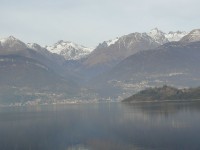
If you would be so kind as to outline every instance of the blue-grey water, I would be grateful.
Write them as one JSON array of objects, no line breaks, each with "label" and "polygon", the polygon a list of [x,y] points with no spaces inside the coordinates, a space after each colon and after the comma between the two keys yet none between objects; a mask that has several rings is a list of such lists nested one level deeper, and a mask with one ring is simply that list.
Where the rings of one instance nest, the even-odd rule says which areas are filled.
[{"label": "blue-grey water", "polygon": [[82,150],[80,149],[89,150],[164,150],[200,150],[200,102],[168,103],[158,103],[128,104],[114,103],[92,104],[80,104],[60,105],[25,107],[0,108],[0,150]]}]

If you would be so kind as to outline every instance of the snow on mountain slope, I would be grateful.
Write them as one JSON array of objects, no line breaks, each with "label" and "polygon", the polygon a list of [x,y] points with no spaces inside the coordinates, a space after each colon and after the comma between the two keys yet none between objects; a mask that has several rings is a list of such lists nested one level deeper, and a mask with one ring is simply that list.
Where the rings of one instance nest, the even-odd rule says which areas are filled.
[{"label": "snow on mountain slope", "polygon": [[6,38],[0,38],[0,42],[1,44],[6,43],[4,42],[8,39]]},{"label": "snow on mountain slope", "polygon": [[200,29],[197,29],[193,30],[188,34],[181,39],[181,42],[193,42],[200,41]]},{"label": "snow on mountain slope", "polygon": [[109,46],[114,44],[119,40],[118,36],[117,38],[110,40],[104,42],[108,45],[106,46]]},{"label": "snow on mountain slope", "polygon": [[150,37],[154,39],[155,41],[156,42],[160,44],[163,44],[168,42],[168,40],[165,36],[165,33],[158,29],[159,28],[155,28],[153,29],[148,33],[147,33]]},{"label": "snow on mountain slope", "polygon": [[[105,42],[99,44],[96,48],[83,62],[84,66],[88,69],[88,73],[90,70],[95,70],[93,74],[97,73],[98,71],[101,72],[105,71],[107,69],[111,68],[118,63],[127,57],[136,53],[140,51],[151,49],[156,47],[160,45],[157,43],[150,37],[145,33],[141,33],[135,32],[137,33],[133,33],[114,39],[116,40],[104,41]],[[96,68],[100,68],[97,72]],[[109,43],[114,43],[112,44]]]},{"label": "snow on mountain slope", "polygon": [[173,32],[171,31],[168,33],[163,32],[157,28],[152,29],[149,33],[146,33],[158,43],[161,44],[163,44],[169,42],[182,40],[180,39],[182,38],[188,34],[187,32],[183,31],[179,31]]},{"label": "snow on mountain slope", "polygon": [[0,42],[1,48],[6,49],[8,51],[15,51],[22,50],[27,48],[26,45],[26,44],[12,36],[10,36],[6,38],[0,38]]},{"label": "snow on mountain slope", "polygon": [[18,41],[18,39],[14,38],[16,37],[11,36],[4,38],[0,38],[0,41],[2,45],[7,43],[9,41]]},{"label": "snow on mountain slope", "polygon": [[76,44],[72,42],[66,41],[60,40],[62,41],[59,41],[55,44],[52,46],[46,46],[46,49],[53,53],[54,53],[64,56],[66,60],[75,60],[80,59],[86,56],[91,53],[93,49],[92,48],[88,48],[81,45]]},{"label": "snow on mountain slope", "polygon": [[188,32],[183,31],[171,32],[173,31],[169,32],[168,34],[165,34],[165,36],[170,42],[173,41],[178,41],[182,38],[188,34]]},{"label": "snow on mountain slope", "polygon": [[39,45],[35,43],[27,43],[27,47],[34,50],[39,51],[37,50],[44,48]]},{"label": "snow on mountain slope", "polygon": [[[134,37],[136,41],[137,40],[140,40],[141,37],[144,37],[150,41],[157,43],[159,45],[160,45],[173,41],[178,41],[182,38],[188,34],[188,33],[184,31],[182,32],[183,31],[178,31],[174,32],[170,31],[169,33],[166,33],[162,31],[157,28],[153,28],[155,29],[150,30],[150,32],[138,33],[133,33],[138,37]],[[106,48],[117,43],[118,42],[119,42],[122,37],[126,37],[126,35],[124,36],[115,38],[111,40],[105,41],[101,43],[96,47],[98,48]],[[147,35],[149,36],[147,37],[144,36]]]},{"label": "snow on mountain slope", "polygon": [[43,47],[35,43],[28,43],[26,44],[18,39],[12,36],[10,36],[6,38],[2,38],[1,37],[0,42],[1,53],[9,52],[11,52],[9,53],[22,51],[26,49],[31,49],[39,53],[40,54],[48,56],[46,55],[52,55],[52,53],[51,53]]},{"label": "snow on mountain slope", "polygon": [[45,48],[35,43],[27,43],[27,48],[31,49],[43,55],[43,56],[50,57],[48,58],[52,57],[54,56],[52,55],[55,55],[50,52]]}]

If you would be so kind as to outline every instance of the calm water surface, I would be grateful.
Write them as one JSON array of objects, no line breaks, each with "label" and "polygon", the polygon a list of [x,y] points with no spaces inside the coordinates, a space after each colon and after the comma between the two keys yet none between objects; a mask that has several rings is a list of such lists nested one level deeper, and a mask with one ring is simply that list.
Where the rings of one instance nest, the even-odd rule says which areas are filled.
[{"label": "calm water surface", "polygon": [[200,102],[186,102],[184,103],[147,103],[130,105],[126,104],[116,103],[92,104],[57,105],[51,106],[24,107],[8,108],[0,108],[0,150],[83,150],[81,149],[88,150],[200,150]]}]

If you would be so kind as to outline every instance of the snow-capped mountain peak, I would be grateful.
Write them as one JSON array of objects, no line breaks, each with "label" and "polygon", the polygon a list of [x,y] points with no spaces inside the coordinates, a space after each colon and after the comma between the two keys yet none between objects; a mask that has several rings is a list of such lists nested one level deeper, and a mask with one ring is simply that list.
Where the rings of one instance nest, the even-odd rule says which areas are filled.
[{"label": "snow-capped mountain peak", "polygon": [[188,34],[181,39],[181,42],[193,42],[200,41],[200,29],[195,29],[193,30]]},{"label": "snow-capped mountain peak", "polygon": [[106,48],[112,45],[113,45],[118,42],[120,38],[118,37],[116,37],[116,38],[102,42],[103,43],[99,43],[99,45],[95,48],[97,49]]},{"label": "snow-capped mountain peak", "polygon": [[11,36],[4,38],[0,38],[0,41],[2,45],[9,42],[10,44],[10,42],[19,41],[18,39],[13,36]]},{"label": "snow-capped mountain peak", "polygon": [[116,38],[115,38],[111,40],[105,41],[108,47],[109,46],[115,44],[119,39],[117,36]]},{"label": "snow-capped mountain peak", "polygon": [[200,33],[200,29],[195,29],[191,31],[191,34],[196,35],[198,35],[199,37]]},{"label": "snow-capped mountain peak", "polygon": [[165,37],[165,33],[158,29],[159,28],[155,28],[153,29],[148,33],[147,34],[152,38],[156,41],[155,42],[162,44],[166,43],[167,41],[168,43],[168,39]]},{"label": "snow-capped mountain peak", "polygon": [[[103,49],[111,46],[112,45],[117,44],[120,40],[120,43],[124,43],[125,44],[129,47],[131,47],[134,45],[130,43],[133,43],[145,40],[156,45],[160,45],[173,41],[178,41],[183,37],[189,33],[180,31],[166,33],[162,31],[157,28],[153,28],[155,29],[150,30],[150,32],[139,33],[137,32],[126,35],[123,36],[118,38],[118,37],[111,40],[105,41],[104,42],[99,44],[96,49]],[[129,40],[130,44],[127,44],[127,40],[128,42]],[[126,42],[124,42],[125,40]]]},{"label": "snow-capped mountain peak", "polygon": [[165,36],[170,42],[173,41],[178,41],[182,38],[188,34],[189,33],[184,31],[180,31],[174,32],[170,31],[167,35],[166,33]]},{"label": "snow-capped mountain peak", "polygon": [[163,32],[157,28],[153,28],[155,29],[151,29],[149,33],[150,34],[155,36],[159,34],[159,35],[163,35],[165,33]]},{"label": "snow-capped mountain peak", "polygon": [[26,44],[19,40],[13,36],[11,36],[4,38],[0,38],[0,44],[3,48],[4,46],[4,49],[11,50],[22,50],[27,48]]},{"label": "snow-capped mountain peak", "polygon": [[178,31],[174,32],[170,31],[169,33],[166,33],[162,31],[157,28],[152,29],[149,33],[146,33],[158,43],[163,44],[169,42],[182,40],[181,39],[188,34],[188,32],[182,31]]},{"label": "snow-capped mountain peak", "polygon": [[35,43],[27,43],[27,47],[34,50],[42,49],[43,47],[42,48],[39,44]]},{"label": "snow-capped mountain peak", "polygon": [[91,53],[93,49],[92,48],[88,48],[84,46],[80,45],[77,44],[69,41],[65,41],[61,40],[59,41],[52,46],[46,46],[46,49],[53,53],[54,53],[64,56],[66,60],[75,60],[80,59],[86,56]]}]

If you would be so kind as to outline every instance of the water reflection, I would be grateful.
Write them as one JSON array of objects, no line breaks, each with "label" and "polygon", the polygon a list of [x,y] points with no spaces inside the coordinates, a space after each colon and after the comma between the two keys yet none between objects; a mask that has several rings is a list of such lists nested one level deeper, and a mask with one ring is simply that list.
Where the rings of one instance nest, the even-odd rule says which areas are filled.
[{"label": "water reflection", "polygon": [[76,150],[80,149],[97,150],[120,150],[124,149],[128,150],[139,149],[159,149],[181,150],[188,149],[192,150],[200,148],[199,140],[200,120],[200,103],[196,102],[192,103],[157,103],[149,104],[151,103],[130,105],[118,103],[94,104],[58,105],[31,107],[7,108],[0,108],[0,149],[5,150],[15,149],[16,150]]},{"label": "water reflection", "polygon": [[191,112],[194,116],[199,113],[200,109],[200,102],[196,101],[198,102],[185,102],[181,103],[177,102],[157,103],[152,103],[132,104],[124,104],[125,109],[122,109],[126,112],[122,113],[126,116],[122,117],[127,119],[125,120],[133,121],[137,120],[137,122],[146,123],[151,123],[152,125],[167,126],[174,128],[186,128],[190,122],[186,122],[185,120],[190,118]]}]

